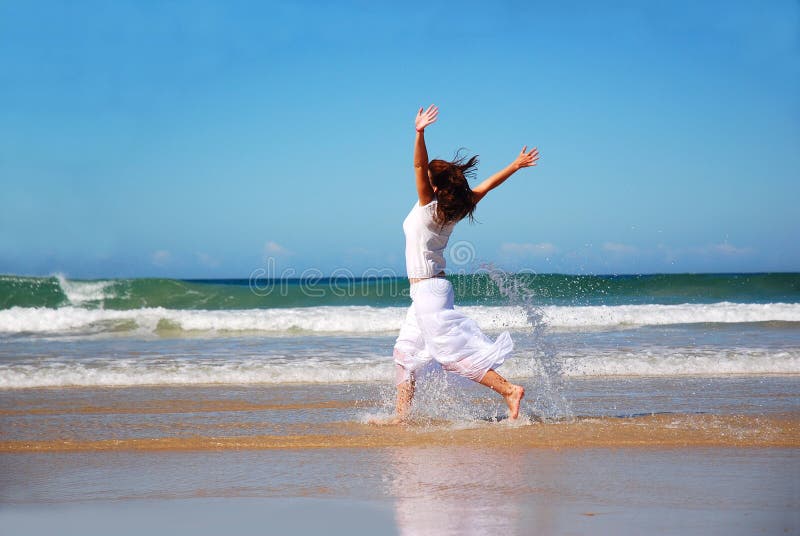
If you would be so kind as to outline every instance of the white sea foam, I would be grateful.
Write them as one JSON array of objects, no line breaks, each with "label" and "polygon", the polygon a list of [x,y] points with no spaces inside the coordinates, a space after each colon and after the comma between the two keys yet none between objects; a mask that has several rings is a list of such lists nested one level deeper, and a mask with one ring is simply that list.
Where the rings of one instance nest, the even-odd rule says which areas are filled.
[{"label": "white sea foam", "polygon": [[545,322],[552,327],[566,327],[570,328],[659,325],[702,323],[744,323],[773,321],[800,322],[800,303],[773,303],[761,304],[720,302],[712,304],[657,305],[653,304],[608,306],[562,307],[542,307]]},{"label": "white sea foam", "polygon": [[111,297],[108,295],[109,287],[113,286],[113,281],[108,280],[94,281],[79,281],[67,280],[62,274],[57,274],[56,277],[62,290],[66,295],[69,302],[74,306],[79,306],[87,302],[99,301]]},{"label": "white sea foam", "polygon": [[[0,334],[78,334],[111,331],[132,331],[151,334],[163,330],[209,333],[252,332],[285,333],[347,333],[360,334],[396,332],[406,313],[406,308],[397,307],[343,306],[234,310],[179,310],[159,308],[147,308],[128,310],[102,310],[70,306],[56,309],[15,307],[0,311]],[[771,303],[767,304],[740,304],[723,302],[712,304],[590,306],[575,307],[551,306],[542,308],[544,320],[551,329],[585,330],[638,326],[703,323],[740,323],[773,321],[800,322],[800,304]],[[524,311],[517,307],[489,306],[467,306],[459,308],[476,320],[482,329],[493,331],[505,329],[524,330],[530,327]]]},{"label": "white sea foam", "polygon": [[[147,359],[111,358],[27,360],[0,364],[0,389],[45,387],[224,384],[341,383],[360,382],[391,382],[393,375],[391,358],[383,354],[356,359],[331,356],[291,361],[273,357],[238,357],[206,359],[165,355]],[[628,376],[674,377],[696,375],[720,376],[737,375],[800,374],[800,349],[777,350],[766,348],[717,349],[671,348],[661,347],[634,352],[610,350],[563,355],[563,374],[567,377]],[[501,372],[508,377],[522,379],[535,377],[538,362],[521,352],[503,365]]]},{"label": "white sea foam", "polygon": [[271,384],[294,383],[338,383],[383,381],[391,377],[394,369],[390,359],[377,360],[359,363],[306,362],[302,364],[270,363],[264,360],[248,360],[210,363],[201,361],[190,362],[173,359],[163,359],[148,361],[127,359],[117,360],[95,360],[88,362],[55,362],[32,364],[10,364],[0,365],[0,388],[10,389],[19,388],[79,386],[185,385],[204,384]]},{"label": "white sea foam", "polygon": [[[705,375],[719,376],[734,375],[800,374],[800,349],[736,348],[689,348],[653,347],[634,350],[609,349],[603,350],[595,348],[579,351],[572,350],[558,353],[557,358],[561,361],[561,373],[567,377],[623,376],[672,376]],[[527,376],[531,361],[517,356],[504,364],[504,371],[511,376]]]}]

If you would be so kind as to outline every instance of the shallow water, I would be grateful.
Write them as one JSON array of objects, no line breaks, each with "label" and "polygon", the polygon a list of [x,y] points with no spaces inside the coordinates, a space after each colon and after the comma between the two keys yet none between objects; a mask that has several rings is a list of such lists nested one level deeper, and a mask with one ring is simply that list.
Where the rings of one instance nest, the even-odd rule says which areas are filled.
[{"label": "shallow water", "polygon": [[[60,441],[91,442],[110,440],[108,445],[95,444],[98,449],[124,445],[123,441],[137,439],[190,438],[194,443],[163,444],[163,448],[211,448],[215,439],[252,437],[303,436],[327,438],[329,446],[344,446],[342,437],[355,436],[363,438],[360,446],[392,444],[392,437],[385,427],[369,426],[370,421],[391,415],[393,408],[393,390],[390,384],[298,384],[279,386],[179,386],[0,390],[0,448],[31,449],[18,442],[41,442],[36,449],[59,450]],[[564,434],[570,426],[581,432],[563,445],[591,443],[591,438],[610,426],[622,431],[627,424],[642,425],[658,432],[673,418],[688,428],[685,440],[691,443],[699,427],[716,434],[721,419],[739,419],[738,428],[758,430],[771,419],[793,419],[800,414],[800,377],[611,378],[573,379],[562,384],[562,395],[571,402],[572,415],[547,418],[538,412],[535,386],[527,384],[527,395],[522,406],[522,419],[516,426],[531,426],[527,435],[533,437],[542,429],[555,426],[553,434]],[[495,428],[510,433],[502,398],[479,385],[443,380],[420,386],[411,424],[401,445],[417,434],[424,445],[430,426],[438,430],[482,430],[487,438]],[[265,449],[271,445],[269,438],[260,443]]]},{"label": "shallow water", "polygon": [[[391,354],[394,335],[315,335],[245,336],[159,337],[104,334],[96,337],[72,336],[0,337],[0,389],[39,387],[81,386],[223,384],[385,382],[393,377]],[[503,374],[515,378],[537,377],[536,370],[544,364],[556,364],[555,371],[567,377],[628,376],[747,375],[800,374],[800,328],[795,324],[775,323],[749,324],[702,324],[641,327],[600,331],[549,332],[539,336],[524,332],[513,332],[515,354],[502,367]]]}]

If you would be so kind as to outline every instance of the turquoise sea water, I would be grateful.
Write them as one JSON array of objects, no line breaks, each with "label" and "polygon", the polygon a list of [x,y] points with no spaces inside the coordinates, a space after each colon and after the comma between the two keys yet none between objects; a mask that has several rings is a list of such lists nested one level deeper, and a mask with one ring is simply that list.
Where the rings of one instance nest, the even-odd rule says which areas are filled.
[{"label": "turquoise sea water", "polygon": [[[15,307],[58,307],[77,305],[82,307],[122,310],[153,307],[218,310],[335,305],[402,306],[408,303],[408,279],[397,277],[370,278],[354,277],[289,279],[218,279],[214,280],[138,279],[68,280],[61,276],[37,277],[2,275],[0,279],[0,310]],[[502,274],[534,297],[538,305],[606,305],[708,303],[722,302],[751,303],[800,303],[800,273],[756,273],[749,274],[568,275],[552,274]],[[450,276],[456,291],[456,302],[463,305],[502,305],[508,302],[489,273]]]},{"label": "turquoise sea water", "polygon": [[[15,389],[32,387],[292,383],[392,382],[392,344],[409,305],[408,282],[401,278],[329,278],[282,280],[202,280],[140,279],[72,280],[62,276],[34,277],[0,275],[0,388]],[[450,277],[456,291],[456,304],[491,336],[509,330],[515,343],[515,355],[502,366],[506,375],[536,382],[546,391],[557,392],[560,378],[615,377],[755,376],[800,374],[800,273],[573,276],[546,274],[508,274],[490,272]]]}]

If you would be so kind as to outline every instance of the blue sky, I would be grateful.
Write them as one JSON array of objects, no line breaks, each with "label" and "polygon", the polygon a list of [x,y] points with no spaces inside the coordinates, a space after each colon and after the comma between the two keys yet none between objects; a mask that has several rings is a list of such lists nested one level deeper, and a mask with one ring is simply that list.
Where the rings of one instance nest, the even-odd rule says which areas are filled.
[{"label": "blue sky", "polygon": [[524,144],[540,147],[540,166],[520,172],[480,203],[476,225],[459,224],[451,242],[468,242],[475,261],[450,267],[459,271],[487,262],[512,269],[573,273],[800,271],[800,185],[800,9],[796,2],[280,2],[43,2],[0,2],[0,273],[38,274],[63,273],[73,277],[245,277],[258,268],[284,272],[384,269],[403,272],[402,220],[414,201],[412,155],[414,113],[419,106],[438,103],[441,117],[427,132],[430,156],[450,157],[460,146],[480,155],[481,178],[508,164]]}]

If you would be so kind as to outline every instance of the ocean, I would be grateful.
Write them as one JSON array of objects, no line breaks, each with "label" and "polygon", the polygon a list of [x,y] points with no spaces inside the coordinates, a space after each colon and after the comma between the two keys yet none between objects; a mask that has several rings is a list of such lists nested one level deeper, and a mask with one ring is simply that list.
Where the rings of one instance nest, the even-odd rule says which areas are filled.
[{"label": "ocean", "polygon": [[[400,278],[326,278],[282,280],[68,279],[62,276],[34,277],[0,275],[0,389],[48,387],[161,385],[392,382],[392,344],[410,301],[408,280]],[[501,369],[512,378],[626,377],[757,376],[800,374],[800,273],[573,276],[544,274],[505,274],[488,272],[450,277],[456,291],[456,304],[491,336],[508,329],[515,341],[515,354]]]}]

